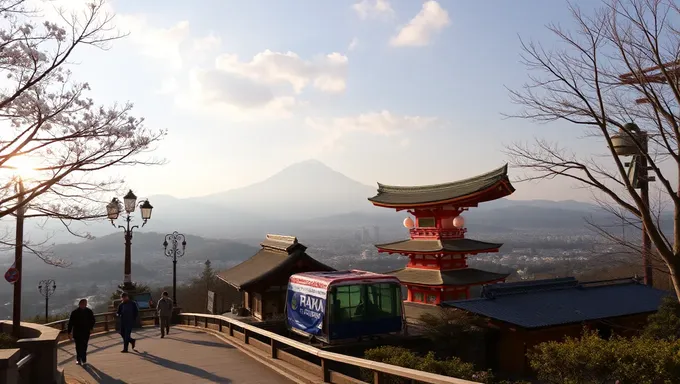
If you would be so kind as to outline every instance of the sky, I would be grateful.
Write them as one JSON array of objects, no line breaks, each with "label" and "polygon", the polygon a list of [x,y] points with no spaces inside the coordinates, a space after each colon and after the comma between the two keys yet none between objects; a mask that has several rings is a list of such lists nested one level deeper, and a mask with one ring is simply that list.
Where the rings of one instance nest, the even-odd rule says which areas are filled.
[{"label": "sky", "polygon": [[[581,129],[562,124],[543,124],[503,118],[503,113],[517,112],[519,107],[511,103],[507,88],[518,89],[528,78],[527,70],[520,62],[520,38],[537,40],[549,46],[553,39],[544,26],[550,22],[571,26],[566,2],[516,0],[511,2],[383,0],[295,0],[281,1],[247,0],[143,1],[113,0],[109,4],[117,29],[130,35],[113,43],[107,51],[86,47],[76,52],[73,69],[76,79],[89,82],[95,102],[106,104],[129,101],[135,104],[134,114],[145,118],[147,127],[169,130],[153,155],[167,160],[164,166],[116,170],[139,195],[169,194],[178,197],[201,196],[243,186],[265,179],[291,164],[315,158],[351,178],[371,186],[377,183],[413,185],[452,181],[493,170],[507,162],[504,145],[540,137],[589,153],[606,150],[603,144],[584,139]],[[537,184],[519,183],[513,199],[587,200],[591,194],[560,180]],[[83,1],[60,0],[71,7]]]}]

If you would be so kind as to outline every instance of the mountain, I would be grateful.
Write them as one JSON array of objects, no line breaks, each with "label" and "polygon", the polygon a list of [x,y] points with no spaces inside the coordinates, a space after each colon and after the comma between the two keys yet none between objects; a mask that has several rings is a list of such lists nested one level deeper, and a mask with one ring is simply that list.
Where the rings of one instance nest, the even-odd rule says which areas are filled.
[{"label": "mountain", "polygon": [[351,212],[365,212],[371,210],[372,206],[366,199],[375,194],[376,188],[362,184],[330,168],[317,160],[308,160],[290,166],[276,174],[260,182],[245,187],[190,200],[206,204],[242,210],[271,219],[286,220],[286,221],[307,219]]},{"label": "mountain", "polygon": [[[157,195],[148,197],[154,208],[152,218],[138,233],[154,232],[170,233],[176,230],[182,233],[214,238],[239,240],[255,246],[268,233],[292,234],[308,241],[333,237],[346,237],[363,228],[378,227],[383,239],[403,236],[402,222],[405,213],[373,206],[367,199],[376,193],[376,188],[356,181],[315,160],[308,160],[288,167],[260,182],[244,187],[206,196],[182,199],[166,195]],[[499,199],[470,209],[465,215],[470,231],[490,233],[526,231],[538,231],[559,234],[563,232],[587,232],[586,217],[608,224],[617,224],[611,215],[592,204],[577,201],[521,200]],[[39,242],[44,236],[45,227],[53,236],[50,242],[61,243],[75,240],[57,221],[42,227],[38,220],[27,220],[26,227],[31,240]],[[122,239],[122,232],[104,221],[74,225],[74,230],[85,231],[99,237],[117,233],[114,238]],[[9,230],[14,226],[12,221],[0,221]],[[137,213],[132,220],[139,225]]]}]

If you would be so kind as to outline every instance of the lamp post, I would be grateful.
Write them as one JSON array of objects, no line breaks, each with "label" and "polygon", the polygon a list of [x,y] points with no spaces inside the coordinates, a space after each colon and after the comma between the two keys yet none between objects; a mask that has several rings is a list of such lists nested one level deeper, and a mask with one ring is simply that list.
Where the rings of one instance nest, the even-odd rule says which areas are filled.
[{"label": "lamp post", "polygon": [[[173,294],[172,298],[174,306],[178,305],[177,301],[176,288],[176,271],[177,259],[181,257],[185,254],[186,243],[185,236],[176,231],[171,234],[167,234],[163,243],[164,250],[166,257],[172,257],[173,265]],[[177,246],[181,243],[181,249]],[[171,245],[169,249],[167,245]]]},{"label": "lamp post", "polygon": [[[648,136],[647,132],[643,131],[634,123],[627,123],[617,134],[611,136],[612,145],[617,156],[631,156],[630,162],[626,164],[629,167],[628,172],[628,176],[633,188],[640,188],[640,195],[644,208],[649,210],[649,181],[655,181],[654,176],[649,176],[647,159],[648,151]],[[649,286],[653,286],[653,270],[650,259],[651,255],[651,241],[648,230],[643,220],[642,227],[642,255],[644,271],[644,283]]]},{"label": "lamp post", "polygon": [[131,226],[132,214],[135,210],[136,206],[139,205],[141,213],[141,217],[143,221],[142,228],[151,217],[153,206],[149,203],[148,199],[144,200],[138,204],[136,195],[130,190],[123,198],[123,205],[115,196],[107,206],[107,216],[113,226],[116,227],[114,222],[120,214],[123,207],[125,211],[124,218],[126,225],[118,225],[117,228],[122,229],[124,233],[125,243],[124,281],[123,286],[123,290],[131,290],[134,288],[131,277],[131,243],[133,231],[138,225]]},{"label": "lamp post", "polygon": [[16,211],[16,227],[15,250],[15,266],[17,273],[17,279],[14,284],[13,299],[13,335],[16,339],[20,338],[21,307],[22,275],[22,262],[24,216],[26,209],[24,205],[24,197],[25,191],[22,178],[19,175],[15,187],[18,194],[17,203],[18,208]]},{"label": "lamp post", "polygon": [[38,288],[39,292],[45,297],[45,323],[48,323],[49,311],[49,297],[55,293],[56,287],[56,282],[52,279],[46,279],[48,280],[43,280],[39,282]]}]

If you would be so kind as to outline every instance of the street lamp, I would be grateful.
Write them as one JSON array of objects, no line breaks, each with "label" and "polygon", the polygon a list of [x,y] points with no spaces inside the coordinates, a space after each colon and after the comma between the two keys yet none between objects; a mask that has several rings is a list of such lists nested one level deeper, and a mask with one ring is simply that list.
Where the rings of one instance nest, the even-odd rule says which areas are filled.
[{"label": "street lamp", "polygon": [[[185,236],[176,231],[171,234],[167,234],[163,243],[164,250],[167,257],[172,257],[173,265],[173,295],[172,297],[174,306],[177,306],[176,285],[176,270],[177,258],[182,257],[185,253],[186,243]],[[178,244],[181,244],[181,248],[182,249],[178,248]],[[171,245],[170,249],[167,245]]]},{"label": "street lamp", "polygon": [[[645,208],[649,210],[649,181],[655,181],[654,176],[649,176],[647,159],[648,151],[648,136],[647,132],[643,131],[634,123],[626,123],[617,134],[611,136],[612,146],[616,154],[623,157],[631,156],[630,162],[625,164],[628,168],[628,177],[634,189],[639,188],[642,202]],[[650,258],[651,254],[651,241],[648,230],[643,220],[642,227],[642,253],[644,272],[644,283],[649,286],[653,286],[653,271]]]},{"label": "street lamp", "polygon": [[133,230],[140,227],[138,225],[130,226],[132,218],[132,214],[135,210],[136,206],[140,205],[141,217],[143,221],[142,228],[151,217],[153,206],[152,207],[147,198],[138,204],[136,195],[130,190],[123,198],[123,203],[118,199],[114,197],[110,203],[106,206],[107,210],[107,216],[113,226],[116,227],[115,221],[119,216],[123,208],[125,212],[124,218],[126,225],[118,225],[116,228],[123,229],[125,241],[124,283],[123,286],[124,290],[130,291],[134,288],[131,277],[131,243]]},{"label": "street lamp", "polygon": [[45,323],[48,323],[49,309],[49,297],[53,295],[56,289],[56,282],[52,279],[46,279],[48,280],[43,280],[39,282],[38,288],[39,292],[45,297]]}]

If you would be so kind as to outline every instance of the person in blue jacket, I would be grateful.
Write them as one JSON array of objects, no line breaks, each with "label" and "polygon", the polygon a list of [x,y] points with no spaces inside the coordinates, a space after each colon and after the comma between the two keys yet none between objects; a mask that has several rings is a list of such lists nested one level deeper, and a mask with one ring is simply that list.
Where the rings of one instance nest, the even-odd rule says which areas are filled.
[{"label": "person in blue jacket", "polygon": [[134,350],[136,346],[136,340],[132,338],[131,334],[132,330],[135,325],[138,314],[138,308],[136,303],[130,300],[127,293],[123,293],[121,296],[122,302],[118,305],[117,315],[120,319],[120,332],[123,339],[123,348],[122,353],[128,353],[128,344],[132,344],[132,349]]}]

